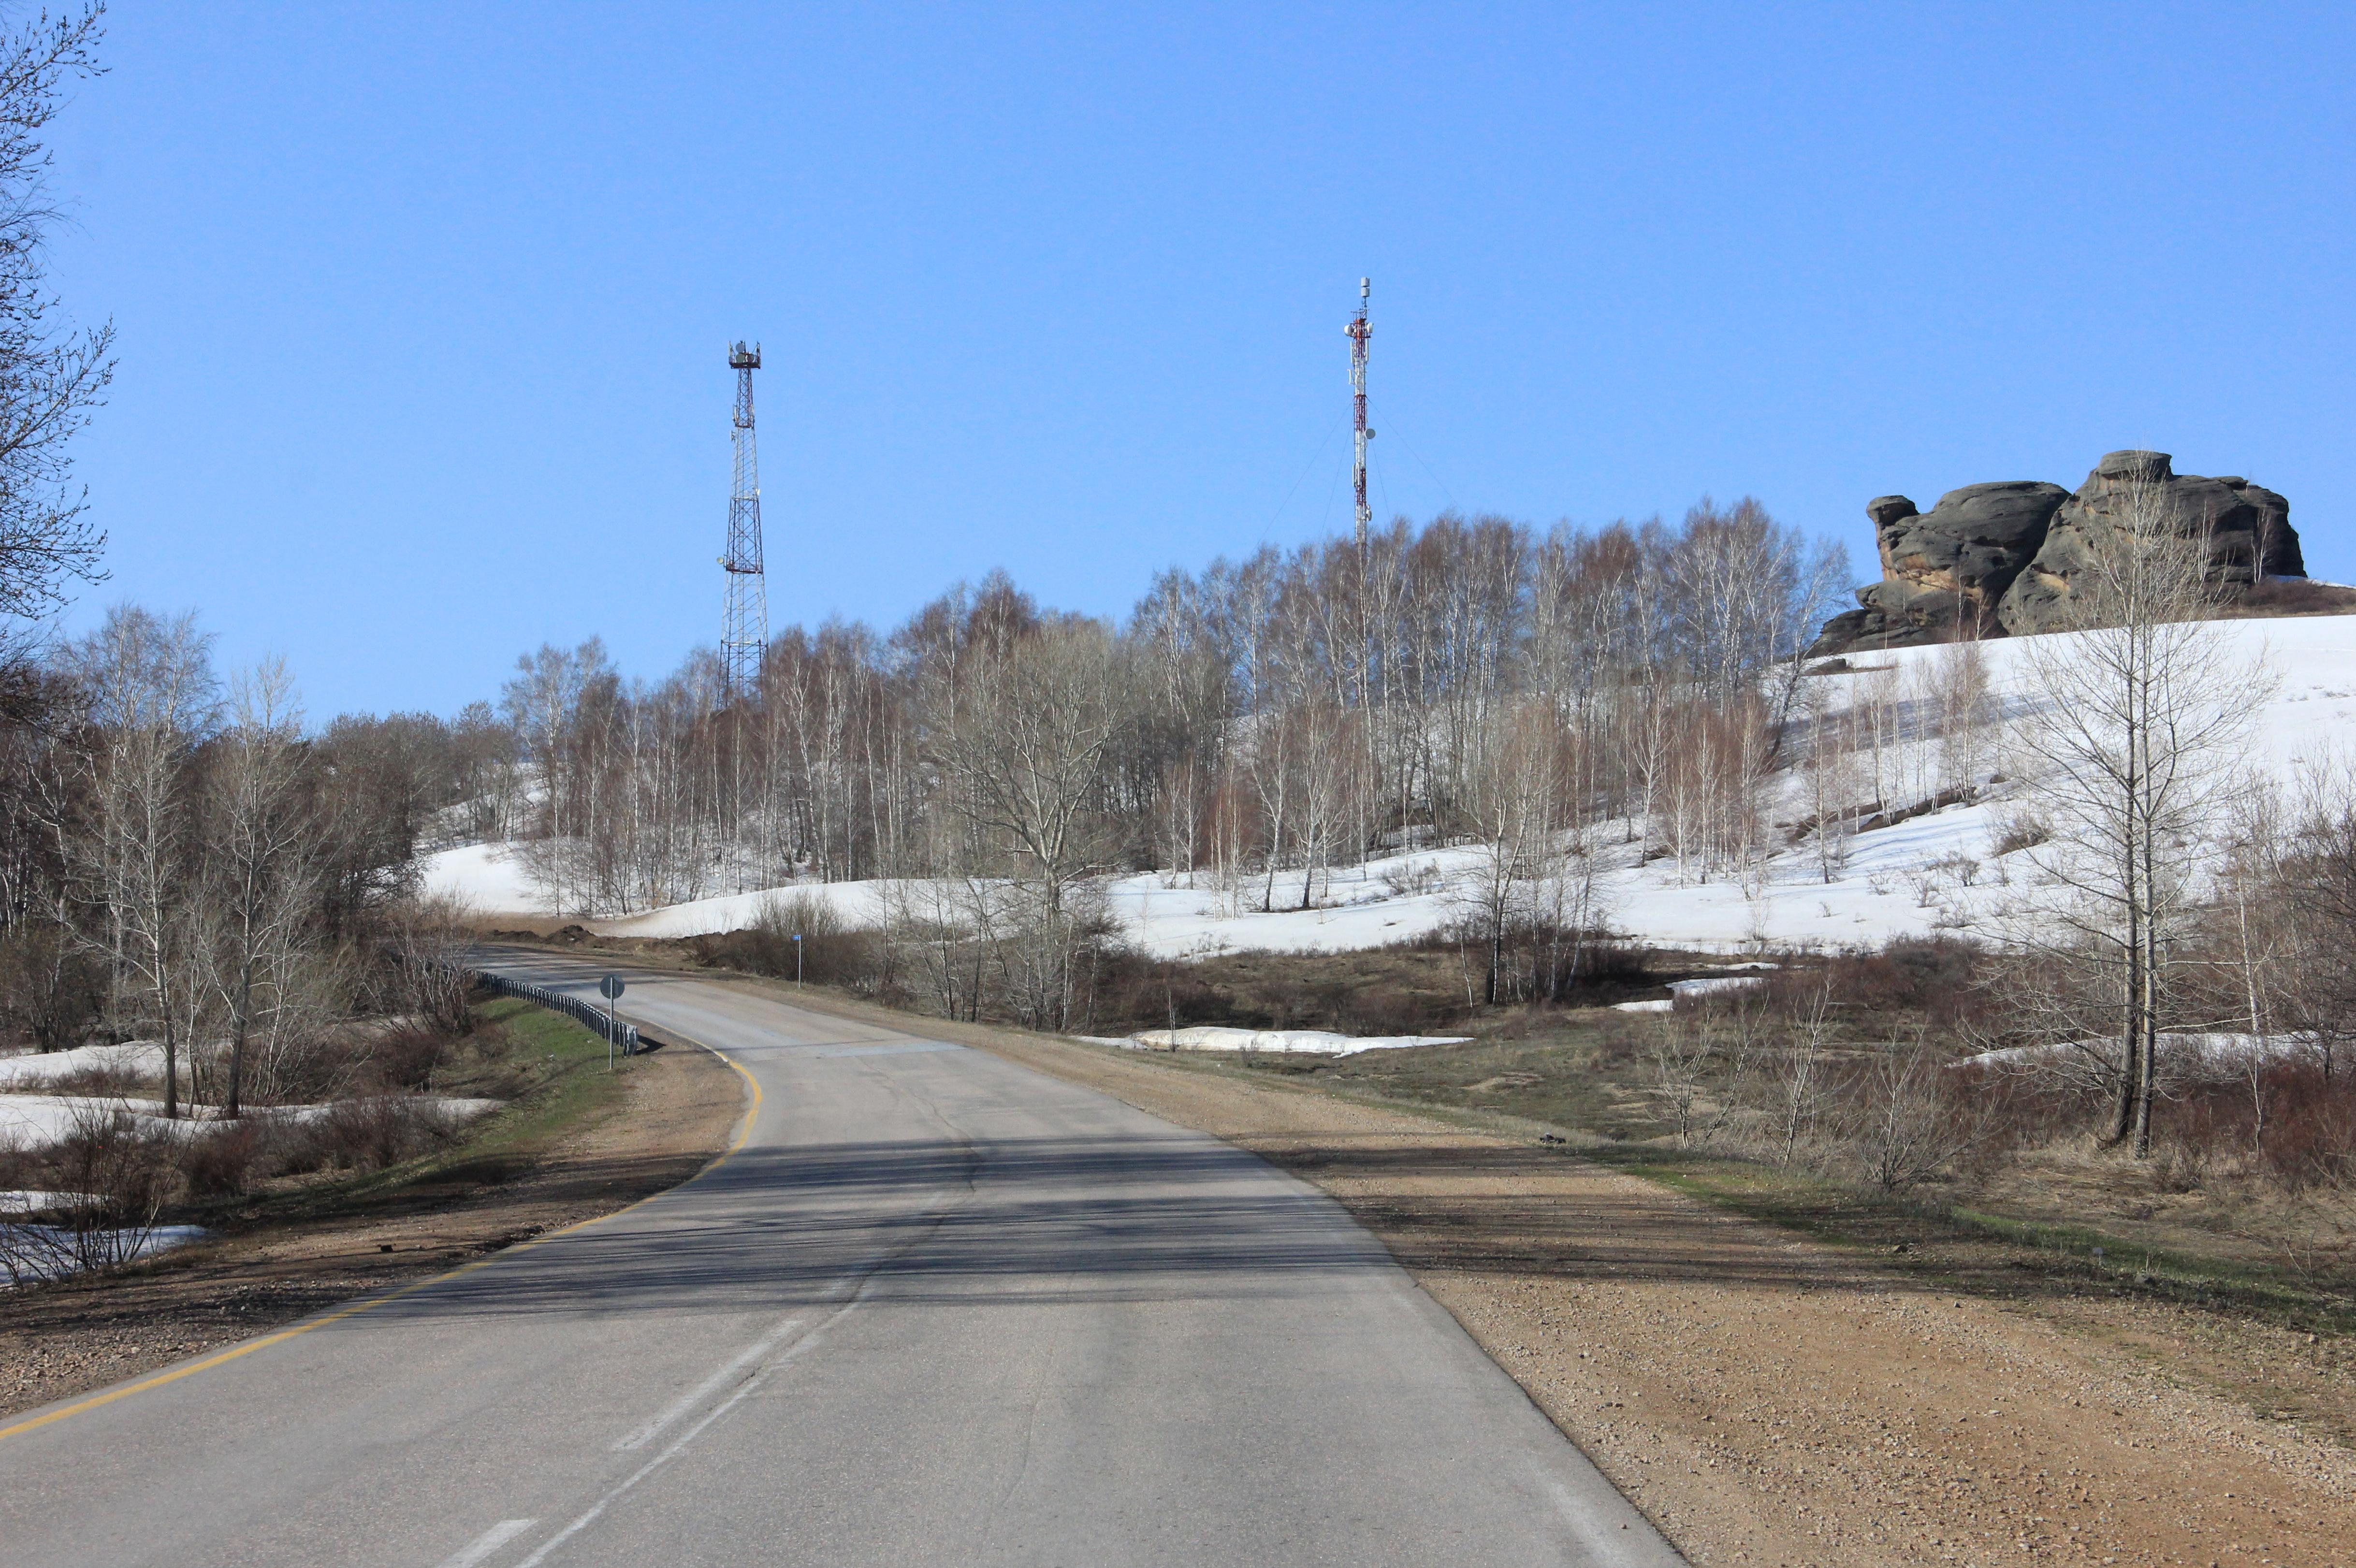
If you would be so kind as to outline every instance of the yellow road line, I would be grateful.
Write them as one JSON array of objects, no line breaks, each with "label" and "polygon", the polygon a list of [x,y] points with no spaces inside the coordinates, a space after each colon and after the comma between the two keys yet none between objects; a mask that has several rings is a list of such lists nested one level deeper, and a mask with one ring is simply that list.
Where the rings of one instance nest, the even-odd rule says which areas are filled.
[{"label": "yellow road line", "polygon": [[610,1213],[573,1222],[500,1252],[300,1324],[244,1343],[184,1366],[133,1381],[0,1428],[0,1442],[172,1382],[370,1310],[431,1286],[439,1285],[585,1227],[610,1221],[698,1181],[744,1147],[756,1121],[764,1097],[759,1084],[743,1065],[710,1046],[675,1030],[667,1030],[685,1042],[708,1051],[736,1072],[744,1080],[751,1096],[734,1139],[728,1148],[683,1182],[641,1199]]}]

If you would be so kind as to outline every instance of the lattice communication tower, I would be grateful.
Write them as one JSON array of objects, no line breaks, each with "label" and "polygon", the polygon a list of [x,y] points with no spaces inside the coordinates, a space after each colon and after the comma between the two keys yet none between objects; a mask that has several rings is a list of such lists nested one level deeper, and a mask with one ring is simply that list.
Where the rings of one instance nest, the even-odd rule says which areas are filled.
[{"label": "lattice communication tower", "polygon": [[1354,393],[1355,439],[1354,483],[1355,504],[1355,541],[1362,553],[1366,546],[1371,516],[1367,495],[1367,465],[1368,443],[1376,432],[1367,427],[1366,370],[1371,328],[1367,318],[1371,280],[1361,277],[1361,305],[1344,331],[1352,342],[1351,380]]},{"label": "lattice communication tower", "polygon": [[766,593],[752,375],[761,365],[760,347],[738,341],[729,351],[728,363],[737,375],[733,423],[734,476],[729,509],[726,552],[720,561],[727,574],[722,648],[723,690],[730,696],[747,695],[756,688],[766,642]]}]

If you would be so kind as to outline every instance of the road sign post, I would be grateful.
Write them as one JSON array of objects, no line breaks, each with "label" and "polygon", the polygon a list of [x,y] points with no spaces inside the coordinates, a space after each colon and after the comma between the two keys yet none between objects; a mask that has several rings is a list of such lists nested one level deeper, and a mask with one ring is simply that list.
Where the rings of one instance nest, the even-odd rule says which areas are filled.
[{"label": "road sign post", "polygon": [[607,1029],[609,1046],[609,1072],[614,1069],[616,1047],[618,1041],[618,1025],[616,1003],[626,988],[620,976],[609,973],[602,977],[599,987],[602,994],[607,1000]]},{"label": "road sign post", "polygon": [[797,962],[797,987],[801,987],[803,979],[803,935],[798,933],[792,935]]}]

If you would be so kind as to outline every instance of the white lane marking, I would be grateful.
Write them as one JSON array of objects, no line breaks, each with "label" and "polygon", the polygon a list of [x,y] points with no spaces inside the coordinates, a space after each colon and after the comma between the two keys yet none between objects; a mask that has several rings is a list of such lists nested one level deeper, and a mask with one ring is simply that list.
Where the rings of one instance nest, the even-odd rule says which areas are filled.
[{"label": "white lane marking", "polygon": [[766,1335],[650,1421],[614,1444],[615,1453],[637,1449],[691,1413],[749,1364],[768,1352],[804,1320],[798,1317],[785,1319]]},{"label": "white lane marking", "polygon": [[[772,1349],[805,1320],[798,1316],[782,1320],[754,1344],[648,1423],[614,1443],[612,1452],[626,1452],[641,1447],[723,1387],[729,1379]],[[864,1300],[878,1282],[881,1266],[896,1249],[885,1248],[862,1263],[858,1269],[837,1277],[815,1297],[818,1302],[839,1301],[847,1296],[850,1301],[825,1315],[821,1328]],[[805,1340],[771,1365],[784,1365],[808,1346]],[[755,1368],[751,1375],[756,1378],[768,1368]]]},{"label": "white lane marking", "polygon": [[863,1044],[830,1046],[796,1047],[814,1057],[833,1058],[901,1055],[963,1051],[968,1048],[953,1044],[934,1042],[910,1042],[905,1043]]},{"label": "white lane marking", "polygon": [[[595,1503],[546,1541],[516,1568],[538,1568],[552,1552],[598,1519],[616,1501],[662,1466],[683,1452],[701,1434],[759,1388],[766,1377],[819,1346],[829,1328],[862,1306],[883,1279],[881,1266],[894,1253],[886,1251],[869,1264],[863,1280],[856,1275],[842,1275],[828,1292],[833,1295],[858,1279],[858,1288],[819,1325],[766,1364],[757,1365],[744,1382],[650,1459],[602,1496]],[[892,1251],[905,1251],[912,1241]]]},{"label": "white lane marking", "polygon": [[822,1336],[822,1329],[807,1336],[767,1366],[762,1367],[739,1389],[685,1431],[671,1444],[603,1496],[598,1501],[547,1541],[516,1568],[538,1568],[551,1553],[601,1516],[615,1502],[657,1469],[683,1452],[695,1438],[757,1389],[765,1375],[817,1346]]},{"label": "white lane marking", "polygon": [[533,1527],[538,1521],[533,1519],[515,1519],[501,1521],[488,1529],[462,1550],[441,1563],[438,1568],[475,1568],[510,1541]]}]

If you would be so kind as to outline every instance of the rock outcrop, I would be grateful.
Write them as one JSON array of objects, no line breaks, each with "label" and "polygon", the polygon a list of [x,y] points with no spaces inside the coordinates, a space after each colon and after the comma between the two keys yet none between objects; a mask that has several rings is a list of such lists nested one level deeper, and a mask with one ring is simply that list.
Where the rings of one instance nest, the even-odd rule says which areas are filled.
[{"label": "rock outcrop", "polygon": [[2168,453],[2129,451],[2107,454],[2075,494],[2045,481],[2008,481],[1968,485],[1948,493],[1926,514],[1903,496],[1883,496],[1869,502],[1883,579],[1858,591],[1859,608],[1831,618],[1809,656],[2052,630],[2075,623],[2072,587],[2087,563],[2090,542],[2110,527],[2137,486],[2159,486],[2184,528],[2206,532],[2211,573],[2230,592],[2243,592],[2267,578],[2304,577],[2304,564],[2284,497],[2242,479],[2174,475]]},{"label": "rock outcrop", "polygon": [[2078,621],[2072,602],[2072,588],[2101,535],[2115,527],[2138,488],[2158,490],[2181,532],[2208,539],[2208,573],[2231,594],[2246,591],[2266,577],[2305,577],[2300,542],[2287,522],[2287,500],[2239,476],[2215,478],[2173,475],[2169,453],[2125,450],[2105,455],[2080,489],[2059,508],[2035,557],[2009,585],[1998,607],[1998,620],[2008,634],[2024,635],[2066,628]]}]

